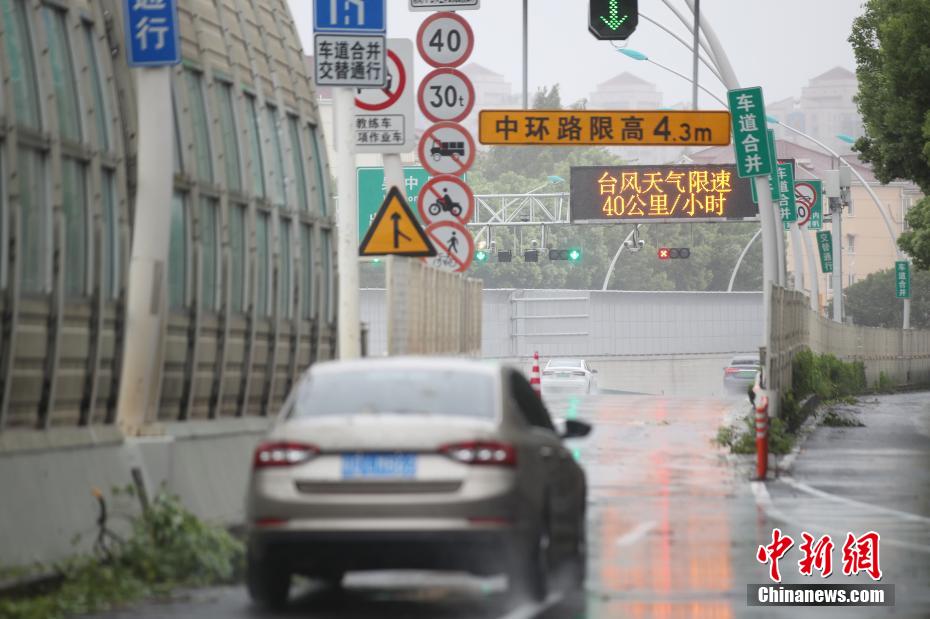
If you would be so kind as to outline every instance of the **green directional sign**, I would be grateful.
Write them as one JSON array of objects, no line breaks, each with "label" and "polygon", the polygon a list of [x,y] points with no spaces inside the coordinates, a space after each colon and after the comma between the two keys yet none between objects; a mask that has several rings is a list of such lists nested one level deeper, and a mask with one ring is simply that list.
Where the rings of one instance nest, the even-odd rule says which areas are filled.
[{"label": "green directional sign", "polygon": [[833,272],[833,260],[832,233],[829,231],[819,231],[816,235],[822,271],[825,275]]},{"label": "green directional sign", "polygon": [[625,40],[634,32],[638,24],[638,0],[589,0],[589,31],[599,40]]},{"label": "green directional sign", "polygon": [[911,285],[910,266],[908,261],[896,261],[895,265],[896,283],[896,297],[904,299],[911,298]]},{"label": "green directional sign", "polygon": [[[357,189],[358,211],[359,241],[363,240],[369,227],[387,195],[389,189],[386,185],[383,168],[377,167],[359,167],[357,171]],[[418,220],[420,219],[416,205],[419,192],[429,178],[429,174],[424,168],[417,166],[406,166],[404,171],[407,200]]]},{"label": "green directional sign", "polygon": [[794,170],[793,163],[777,163],[777,184],[779,192],[778,206],[785,229],[789,228],[791,223],[796,222],[798,218],[797,213],[795,192],[794,185]]},{"label": "green directional sign", "polygon": [[768,144],[769,138],[762,89],[757,87],[727,91],[732,124],[736,163],[738,176],[742,178],[770,175],[774,170],[775,159]]}]

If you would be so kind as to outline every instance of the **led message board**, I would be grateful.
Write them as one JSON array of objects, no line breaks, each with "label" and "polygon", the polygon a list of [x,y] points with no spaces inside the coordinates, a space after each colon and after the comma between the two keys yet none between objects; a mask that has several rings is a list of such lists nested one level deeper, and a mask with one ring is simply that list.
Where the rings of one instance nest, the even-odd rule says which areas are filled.
[{"label": "led message board", "polygon": [[638,222],[728,221],[758,218],[758,206],[752,202],[750,180],[737,177],[734,165],[657,165],[653,166],[607,166],[573,167],[571,171],[571,222],[576,223],[603,223],[607,221]]}]

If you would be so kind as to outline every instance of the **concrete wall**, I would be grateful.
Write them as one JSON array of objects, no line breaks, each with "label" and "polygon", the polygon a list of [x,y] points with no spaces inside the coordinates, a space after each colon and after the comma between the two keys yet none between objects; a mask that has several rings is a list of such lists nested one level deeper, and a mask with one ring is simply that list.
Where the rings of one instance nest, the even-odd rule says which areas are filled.
[{"label": "concrete wall", "polygon": [[244,500],[254,446],[267,429],[269,421],[265,419],[238,419],[232,420],[172,424],[162,429],[165,434],[124,440],[114,428],[88,428],[0,434],[0,494],[2,501],[0,524],[0,567],[52,562],[92,549],[98,511],[91,489],[98,488],[107,493],[115,530],[125,530],[126,519],[117,516],[138,513],[139,503],[126,497],[110,498],[110,489],[133,484],[133,468],[138,469],[147,492],[151,497],[161,488],[178,495],[185,506],[202,518],[226,525],[241,524],[244,520]]},{"label": "concrete wall", "polygon": [[[545,356],[559,355],[623,357],[690,354],[719,355],[757,350],[762,338],[762,293],[721,293],[525,290],[513,290],[484,290],[482,307],[482,356],[488,358],[517,358],[531,356],[534,350]],[[361,305],[362,321],[369,325],[369,350],[373,356],[387,354],[387,333],[384,290],[362,290]]]}]

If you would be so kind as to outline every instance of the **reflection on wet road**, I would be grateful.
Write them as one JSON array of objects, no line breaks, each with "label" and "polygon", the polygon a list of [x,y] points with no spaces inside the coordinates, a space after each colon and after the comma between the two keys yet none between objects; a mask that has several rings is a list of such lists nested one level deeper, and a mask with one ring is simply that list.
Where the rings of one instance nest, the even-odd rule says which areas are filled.
[{"label": "reflection on wet road", "polygon": [[[573,444],[575,454],[587,470],[589,485],[588,529],[590,562],[586,589],[582,594],[552,597],[543,605],[508,601],[503,578],[482,579],[453,575],[399,573],[350,575],[344,591],[304,588],[283,616],[352,619],[379,617],[430,618],[572,619],[659,618],[727,619],[733,617],[884,617],[883,609],[749,608],[746,603],[746,583],[764,583],[768,569],[753,558],[758,544],[770,541],[772,528],[779,525],[798,539],[806,518],[823,515],[838,529],[857,525],[850,504],[815,496],[782,480],[767,483],[766,504],[761,505],[748,482],[750,466],[734,464],[710,442],[724,417],[740,401],[632,395],[562,397],[548,402],[554,416],[590,420],[596,429],[590,437]],[[188,601],[154,605],[106,616],[139,619],[174,616],[194,619],[267,616],[250,606],[242,587],[195,592]],[[930,555],[888,548],[885,582],[894,583],[911,598],[900,598],[894,617],[923,617],[930,609],[926,585]],[[835,462],[829,467],[817,463],[818,451],[810,450],[795,464],[795,483],[819,483],[816,471],[829,468],[829,479],[845,483]],[[911,437],[908,475],[922,474],[919,490],[929,487],[927,439],[917,446]],[[894,515],[873,510],[869,525],[903,536],[916,528],[895,529]],[[927,515],[926,495],[906,500],[898,509]],[[797,573],[796,556],[781,562],[790,582],[806,582]],[[894,453],[900,448],[892,442],[873,454]],[[819,429],[809,443],[816,448],[824,429]],[[900,488],[884,491],[893,498],[908,484],[899,482]],[[839,575],[830,582],[864,582]],[[925,534],[929,520],[918,518],[920,533]],[[930,428],[930,413],[916,420]],[[865,490],[858,500],[882,492]],[[916,544],[914,536],[902,538]]]}]

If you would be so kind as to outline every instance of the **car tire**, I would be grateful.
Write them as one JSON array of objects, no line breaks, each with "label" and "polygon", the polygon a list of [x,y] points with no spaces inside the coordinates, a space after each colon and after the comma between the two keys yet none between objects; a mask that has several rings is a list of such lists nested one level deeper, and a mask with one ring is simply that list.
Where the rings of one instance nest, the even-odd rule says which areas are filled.
[{"label": "car tire", "polygon": [[287,604],[291,583],[291,574],[280,565],[268,559],[259,560],[250,554],[247,559],[247,587],[250,598],[257,605],[273,610],[282,610]]},{"label": "car tire", "polygon": [[576,589],[580,590],[584,588],[587,576],[587,546],[586,523],[586,517],[584,509],[582,509],[579,519],[577,531],[576,550],[573,558],[572,565],[573,578],[572,583]]},{"label": "car tire", "polygon": [[512,593],[525,594],[535,601],[541,602],[548,596],[550,571],[549,559],[551,544],[551,539],[548,526],[545,522],[540,527],[529,539],[516,559],[515,566],[510,578],[511,582],[510,588]]}]

